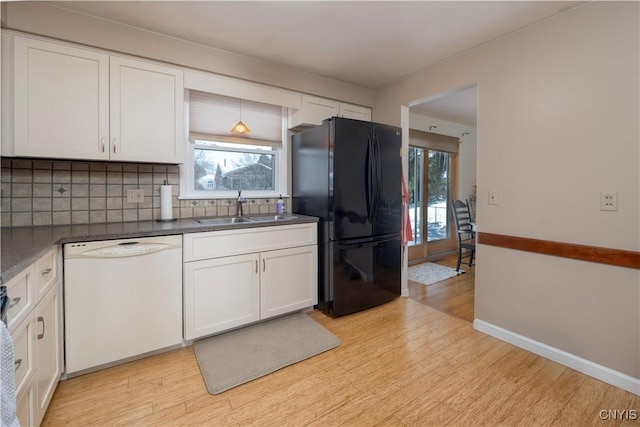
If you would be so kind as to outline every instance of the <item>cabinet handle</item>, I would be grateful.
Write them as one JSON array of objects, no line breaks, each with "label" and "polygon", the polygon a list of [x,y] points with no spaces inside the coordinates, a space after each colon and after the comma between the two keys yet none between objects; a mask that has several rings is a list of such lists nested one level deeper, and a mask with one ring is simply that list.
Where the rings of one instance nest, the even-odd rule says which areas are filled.
[{"label": "cabinet handle", "polygon": [[17,371],[21,365],[23,359],[21,358],[14,361],[15,372],[16,371]]},{"label": "cabinet handle", "polygon": [[48,268],[44,270],[40,273],[43,275],[46,275],[50,273],[53,270],[50,268]]},{"label": "cabinet handle", "polygon": [[9,309],[16,306],[21,300],[21,297],[17,297],[10,300],[12,301],[10,302],[8,307]]},{"label": "cabinet handle", "polygon": [[37,318],[37,319],[38,322],[42,322],[42,334],[38,334],[37,337],[38,340],[44,338],[45,330],[45,324],[44,317],[41,316]]},{"label": "cabinet handle", "polygon": [[255,272],[258,273],[258,262],[256,259],[255,264]]},{"label": "cabinet handle", "polygon": [[102,151],[104,154],[105,150],[105,138],[103,137],[101,139],[102,147]]},{"label": "cabinet handle", "polygon": [[265,259],[261,260],[263,261],[263,272],[267,271],[266,270],[266,264]]},{"label": "cabinet handle", "polygon": [[116,153],[116,138],[113,138],[112,142],[113,152],[114,153]]}]

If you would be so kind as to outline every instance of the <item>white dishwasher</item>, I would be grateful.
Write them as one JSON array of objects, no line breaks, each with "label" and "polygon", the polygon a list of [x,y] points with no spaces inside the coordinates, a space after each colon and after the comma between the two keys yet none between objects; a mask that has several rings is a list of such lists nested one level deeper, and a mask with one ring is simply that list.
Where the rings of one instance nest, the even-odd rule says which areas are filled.
[{"label": "white dishwasher", "polygon": [[182,343],[182,235],[75,243],[64,244],[64,301],[66,374],[80,374],[129,360],[147,353]]}]

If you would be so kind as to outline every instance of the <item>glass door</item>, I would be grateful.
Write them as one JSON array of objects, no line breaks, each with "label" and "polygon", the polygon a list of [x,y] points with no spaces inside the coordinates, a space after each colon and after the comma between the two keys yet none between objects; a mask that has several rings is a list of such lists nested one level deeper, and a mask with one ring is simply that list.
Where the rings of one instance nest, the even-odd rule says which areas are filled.
[{"label": "glass door", "polygon": [[455,188],[455,154],[414,146],[409,146],[409,176],[410,214],[414,241],[410,242],[409,253],[409,260],[425,258],[436,253],[449,251],[455,249],[454,230],[451,208],[451,198]]}]

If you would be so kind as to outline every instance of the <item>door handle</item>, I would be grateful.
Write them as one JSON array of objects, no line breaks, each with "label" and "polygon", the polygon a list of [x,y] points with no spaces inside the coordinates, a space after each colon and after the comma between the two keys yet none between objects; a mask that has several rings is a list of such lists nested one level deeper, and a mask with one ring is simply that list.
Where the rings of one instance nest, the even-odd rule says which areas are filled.
[{"label": "door handle", "polygon": [[9,309],[14,307],[21,301],[21,297],[16,297],[10,300],[12,301],[10,302],[8,307]]},{"label": "door handle", "polygon": [[102,149],[103,154],[105,151],[105,139],[103,136],[101,139]]},{"label": "door handle", "polygon": [[258,273],[258,260],[256,260],[255,263],[255,272]]},{"label": "door handle", "polygon": [[116,138],[113,138],[112,142],[113,152],[114,153],[116,153]]},{"label": "door handle", "polygon": [[41,275],[45,275],[49,274],[52,270],[51,268],[48,268],[46,269],[42,271],[41,270]]},{"label": "door handle", "polygon": [[41,316],[37,318],[37,321],[42,323],[42,333],[37,335],[37,339],[39,340],[43,338],[44,338],[45,332],[45,324],[44,317]]},{"label": "door handle", "polygon": [[266,264],[265,259],[262,260],[263,266],[263,272],[267,271],[266,270]]},{"label": "door handle", "polygon": [[14,361],[14,371],[17,371],[20,367],[23,359],[21,358]]}]

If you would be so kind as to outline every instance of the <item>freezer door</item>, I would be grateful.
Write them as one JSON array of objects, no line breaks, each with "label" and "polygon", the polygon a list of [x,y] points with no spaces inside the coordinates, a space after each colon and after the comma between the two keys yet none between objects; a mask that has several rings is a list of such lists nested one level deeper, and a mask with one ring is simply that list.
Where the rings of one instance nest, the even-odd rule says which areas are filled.
[{"label": "freezer door", "polygon": [[400,242],[398,238],[390,240],[371,241],[351,244],[332,243],[330,252],[332,257],[331,271],[330,300],[327,305],[329,314],[336,317],[356,312],[389,302],[400,295],[401,287],[401,255]]}]

